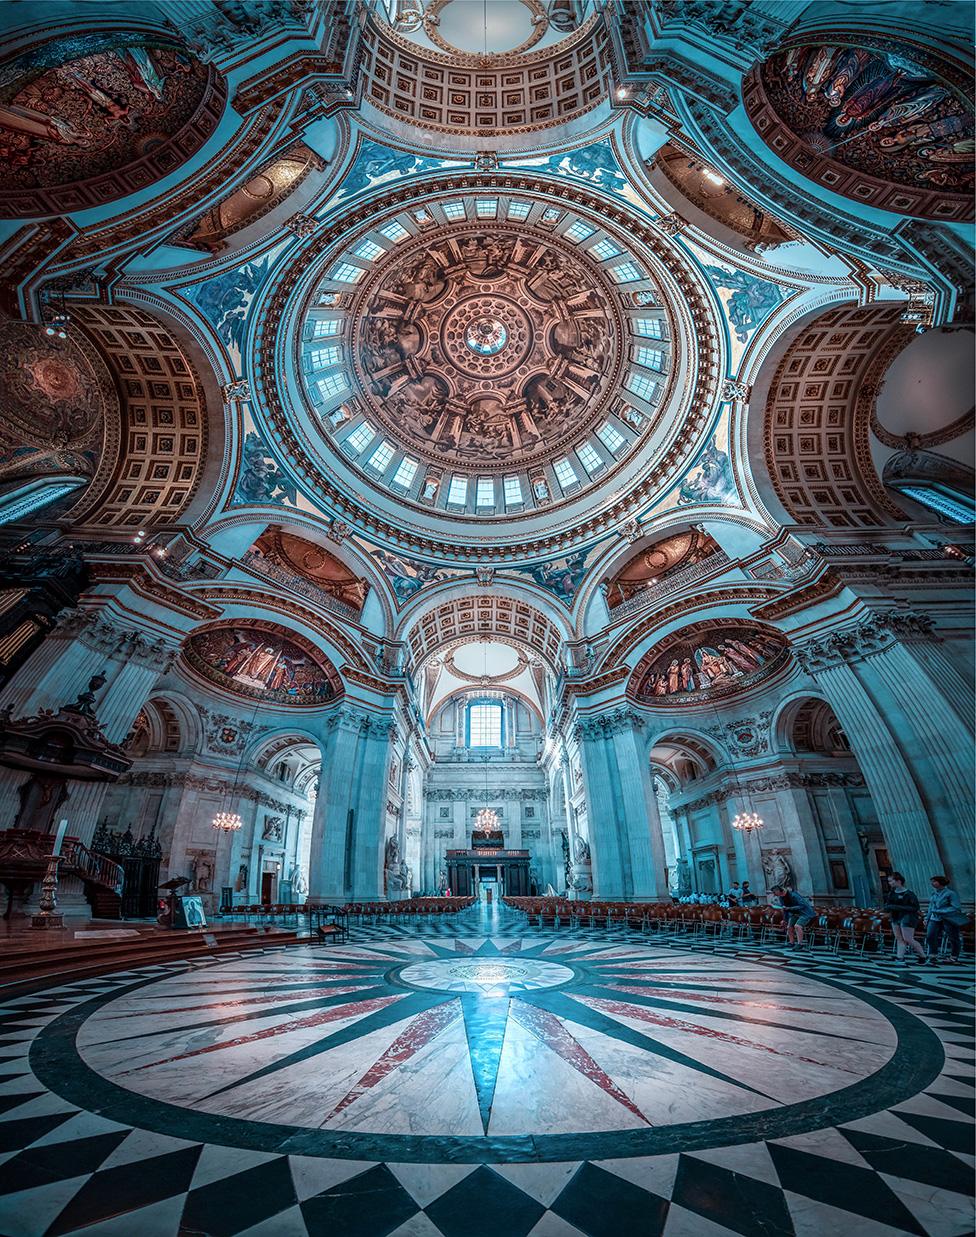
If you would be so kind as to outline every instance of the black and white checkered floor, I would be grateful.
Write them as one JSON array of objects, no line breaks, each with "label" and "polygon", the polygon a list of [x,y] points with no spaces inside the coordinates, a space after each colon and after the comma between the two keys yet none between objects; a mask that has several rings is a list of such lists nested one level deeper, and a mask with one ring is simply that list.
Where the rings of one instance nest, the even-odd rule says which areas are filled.
[{"label": "black and white checkered floor", "polygon": [[[876,961],[651,939],[638,932],[534,929],[505,911],[488,925],[474,911],[450,921],[354,927],[347,947],[301,946],[199,962],[155,966],[19,996],[0,1007],[0,1235],[11,1237],[79,1233],[142,1237],[300,1237],[318,1233],[349,1237],[529,1237],[767,1234],[960,1237],[973,1231],[974,1047],[971,968],[899,968]],[[707,1105],[693,1119],[651,1120],[636,1061],[653,1034],[655,1085],[701,1077],[683,1091],[731,1103],[730,1071],[762,1053],[759,1075],[734,1075],[752,1098],[709,1119]],[[506,1114],[505,1077],[530,1050],[584,1110],[574,1130],[553,1096],[533,1108],[531,1072],[523,1083],[526,1136],[517,1129],[518,1103]],[[462,1059],[470,1082],[475,1135],[436,1121],[455,1084],[441,1086],[451,1062]],[[868,1033],[830,1035],[849,1019],[883,1018],[896,1050],[879,1072]],[[794,1070],[798,1102],[758,1100],[758,1080],[780,1068]],[[307,1096],[310,1078],[324,1087],[315,1119],[281,1116]],[[351,1055],[352,1082],[325,1096],[340,1051]],[[853,1079],[817,1095],[821,1059]],[[283,976],[301,1009],[254,1005],[283,1001]],[[454,1034],[456,1055],[427,1053]],[[200,1079],[223,1085],[201,1100]],[[187,1012],[174,1014],[174,981]],[[385,1127],[370,1115],[392,1104]],[[483,1059],[494,1035],[499,1044],[492,1063]],[[327,1038],[312,1028],[330,1018]],[[506,1024],[498,1010],[518,1006]]]}]

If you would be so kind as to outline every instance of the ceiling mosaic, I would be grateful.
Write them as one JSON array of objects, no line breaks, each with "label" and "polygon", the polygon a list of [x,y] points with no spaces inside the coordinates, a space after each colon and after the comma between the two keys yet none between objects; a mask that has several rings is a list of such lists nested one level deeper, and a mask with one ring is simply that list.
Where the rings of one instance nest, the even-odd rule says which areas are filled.
[{"label": "ceiling mosaic", "polygon": [[120,196],[144,185],[194,153],[215,128],[222,109],[224,90],[213,70],[175,41],[136,34],[104,32],[56,38],[0,66],[0,201],[4,214],[48,213],[58,209],[75,209]]},{"label": "ceiling mosaic", "polygon": [[[758,129],[778,153],[806,173],[846,194],[909,213],[943,217],[972,217],[974,126],[971,78],[964,71],[922,47],[892,39],[857,42],[842,36],[836,40],[802,43],[785,48],[768,59],[746,98]],[[883,186],[901,186],[911,192],[899,194],[883,191]]]},{"label": "ceiling mosaic", "polygon": [[292,706],[320,706],[336,698],[340,689],[338,676],[321,651],[295,633],[284,634],[265,625],[243,622],[239,624],[211,628],[191,635],[184,644],[182,652],[186,663],[198,674],[218,687],[258,701],[283,703]]},{"label": "ceiling mosaic", "polygon": [[757,685],[785,665],[789,658],[788,644],[779,632],[741,621],[708,621],[694,624],[668,637],[643,657],[633,674],[637,697],[645,704],[685,707],[742,691]]},{"label": "ceiling mosaic", "polygon": [[24,323],[8,322],[0,325],[0,478],[64,470],[91,476],[102,453],[105,433],[118,435],[120,415],[118,398],[107,367],[95,351],[71,336],[63,340],[46,334],[41,328]]}]

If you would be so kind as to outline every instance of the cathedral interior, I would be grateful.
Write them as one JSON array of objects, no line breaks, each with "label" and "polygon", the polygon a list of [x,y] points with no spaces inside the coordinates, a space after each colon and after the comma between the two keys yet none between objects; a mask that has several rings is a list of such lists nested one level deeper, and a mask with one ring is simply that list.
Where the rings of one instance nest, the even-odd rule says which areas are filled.
[{"label": "cathedral interior", "polygon": [[49,0],[0,6],[0,1227],[2,1237],[619,1237],[962,1237],[974,1228],[974,309],[974,13],[960,0]]}]

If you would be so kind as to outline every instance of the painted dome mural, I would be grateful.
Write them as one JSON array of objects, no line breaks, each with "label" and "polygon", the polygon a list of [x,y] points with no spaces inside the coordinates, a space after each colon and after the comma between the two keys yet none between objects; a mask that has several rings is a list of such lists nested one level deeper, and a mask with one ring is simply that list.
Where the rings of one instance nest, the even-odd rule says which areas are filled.
[{"label": "painted dome mural", "polygon": [[755,685],[785,665],[789,655],[787,643],[778,632],[753,624],[737,621],[696,623],[669,637],[644,657],[634,673],[638,697],[646,703],[683,706],[738,692]]},{"label": "painted dome mural", "polygon": [[[396,205],[339,245],[274,272],[261,329],[263,361],[256,373],[271,436],[289,456],[290,469],[334,503],[338,492],[357,523],[366,508],[385,524],[392,503],[398,508],[395,532],[453,553],[460,541],[486,546],[532,541],[525,528],[543,517],[573,541],[615,504],[658,492],[701,447],[718,391],[712,358],[718,343],[718,322],[699,273],[661,235],[635,219],[630,236],[601,212],[596,198],[552,207],[546,182],[526,177],[503,193],[476,176],[458,190]],[[292,335],[298,382],[287,381],[279,359]]]},{"label": "painted dome mural", "polygon": [[[774,54],[762,65],[757,83],[745,92],[755,123],[773,149],[794,166],[840,192],[898,210],[952,218],[971,201],[974,183],[974,126],[971,84],[962,71],[923,49],[892,40],[858,43],[843,39],[792,45]],[[910,194],[880,196],[880,185],[904,187]]]},{"label": "painted dome mural", "polygon": [[121,196],[147,185],[191,156],[213,132],[221,114],[225,90],[217,74],[173,39],[141,35],[98,33],[55,39],[0,66],[0,206],[4,214],[25,215],[79,208]]},{"label": "painted dome mural", "polygon": [[216,627],[191,635],[183,646],[183,654],[190,667],[209,681],[226,690],[261,701],[312,706],[328,703],[339,694],[338,676],[322,652],[295,633],[243,622],[239,624]]},{"label": "painted dome mural", "polygon": [[371,411],[389,432],[429,460],[482,468],[528,461],[577,437],[602,408],[619,370],[621,323],[609,282],[595,265],[567,246],[523,228],[486,231],[448,227],[435,239],[423,234],[412,248],[366,283],[354,309],[357,331],[353,353]]}]

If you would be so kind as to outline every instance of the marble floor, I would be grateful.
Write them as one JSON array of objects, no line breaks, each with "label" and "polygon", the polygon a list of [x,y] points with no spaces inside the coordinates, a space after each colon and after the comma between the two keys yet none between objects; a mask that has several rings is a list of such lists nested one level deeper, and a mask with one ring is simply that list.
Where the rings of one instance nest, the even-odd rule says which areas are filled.
[{"label": "marble floor", "polygon": [[477,907],[446,922],[355,927],[347,945],[307,945],[199,961],[162,964],[34,992],[0,1008],[0,1235],[11,1237],[77,1233],[145,1237],[300,1237],[322,1233],[353,1237],[529,1237],[769,1234],[957,1237],[973,1231],[974,1049],[970,968],[922,969],[803,953],[647,937],[638,932],[532,929],[506,908]]}]

